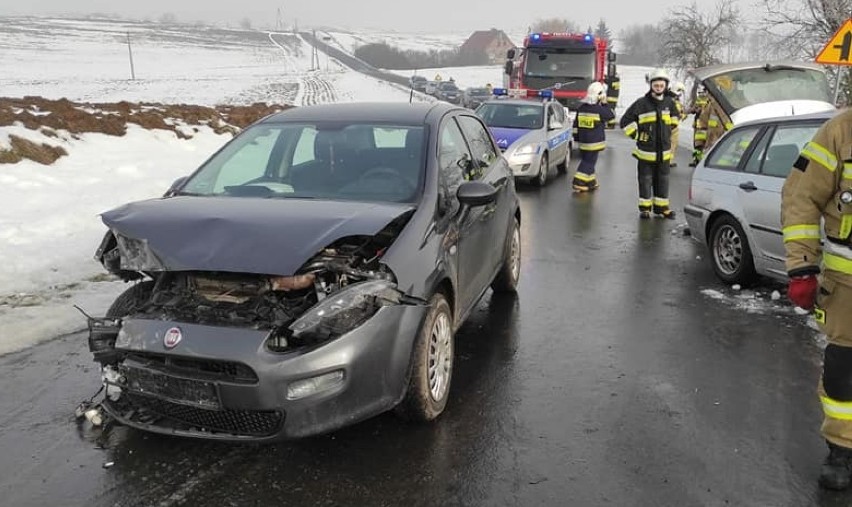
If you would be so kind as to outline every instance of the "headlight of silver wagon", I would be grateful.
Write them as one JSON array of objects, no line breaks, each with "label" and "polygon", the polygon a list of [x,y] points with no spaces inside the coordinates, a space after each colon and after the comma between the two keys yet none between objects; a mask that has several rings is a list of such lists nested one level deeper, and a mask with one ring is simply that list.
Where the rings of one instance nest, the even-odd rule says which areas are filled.
[{"label": "headlight of silver wagon", "polygon": [[400,303],[400,294],[393,283],[382,280],[373,280],[354,284],[328,296],[296,320],[289,328],[295,340],[311,343],[317,343],[338,337],[360,326],[370,318],[383,306]]}]

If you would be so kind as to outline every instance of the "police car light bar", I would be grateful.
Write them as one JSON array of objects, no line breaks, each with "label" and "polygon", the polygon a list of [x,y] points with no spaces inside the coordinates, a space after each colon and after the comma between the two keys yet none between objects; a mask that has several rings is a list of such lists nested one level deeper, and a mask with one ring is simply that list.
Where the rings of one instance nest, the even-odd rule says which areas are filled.
[{"label": "police car light bar", "polygon": [[540,98],[553,99],[553,91],[551,90],[517,89],[493,88],[491,93],[495,96],[507,96],[513,98]]}]

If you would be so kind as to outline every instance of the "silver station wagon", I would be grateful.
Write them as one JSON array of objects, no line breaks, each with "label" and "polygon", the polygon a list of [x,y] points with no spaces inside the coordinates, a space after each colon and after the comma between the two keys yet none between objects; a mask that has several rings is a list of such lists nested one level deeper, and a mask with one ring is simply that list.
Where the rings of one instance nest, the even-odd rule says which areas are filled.
[{"label": "silver station wagon", "polygon": [[724,135],[694,170],[687,204],[684,211],[693,239],[709,247],[712,266],[717,276],[725,283],[744,285],[754,281],[758,274],[782,281],[786,279],[785,256],[781,223],[781,191],[785,180],[804,145],[809,142],[822,124],[834,115],[836,110],[805,115],[778,117],[750,122],[736,127]]}]

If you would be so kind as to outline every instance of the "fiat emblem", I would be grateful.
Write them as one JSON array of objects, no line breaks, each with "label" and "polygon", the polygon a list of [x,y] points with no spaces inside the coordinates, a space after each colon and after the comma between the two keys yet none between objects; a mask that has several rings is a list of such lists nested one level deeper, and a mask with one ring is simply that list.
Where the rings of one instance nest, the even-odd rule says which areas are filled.
[{"label": "fiat emblem", "polygon": [[182,338],[182,333],[179,327],[171,327],[165,334],[163,340],[164,347],[170,350],[179,344]]}]

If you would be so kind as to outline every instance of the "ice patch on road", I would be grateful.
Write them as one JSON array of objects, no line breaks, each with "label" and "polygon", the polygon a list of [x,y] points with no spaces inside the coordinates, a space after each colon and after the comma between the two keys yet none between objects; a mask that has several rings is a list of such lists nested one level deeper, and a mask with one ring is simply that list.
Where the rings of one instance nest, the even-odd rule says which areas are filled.
[{"label": "ice patch on road", "polygon": [[788,317],[794,321],[802,322],[807,327],[814,331],[814,340],[821,347],[825,347],[826,343],[825,335],[821,333],[818,325],[810,312],[783,302],[780,292],[776,290],[746,290],[732,287],[730,294],[716,289],[701,289],[701,294],[709,298],[723,303],[750,314],[773,315]]}]

